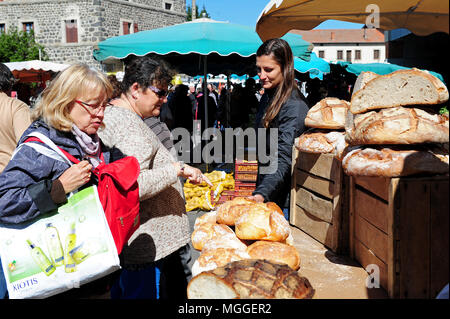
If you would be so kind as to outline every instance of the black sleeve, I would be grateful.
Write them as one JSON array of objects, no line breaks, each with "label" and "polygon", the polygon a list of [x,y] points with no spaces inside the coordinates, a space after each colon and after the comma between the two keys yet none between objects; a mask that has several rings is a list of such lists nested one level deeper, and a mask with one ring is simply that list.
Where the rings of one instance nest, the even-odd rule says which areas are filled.
[{"label": "black sleeve", "polygon": [[58,207],[52,198],[50,194],[52,185],[52,180],[43,180],[38,182],[27,187],[28,192],[41,214],[47,213],[57,209]]}]

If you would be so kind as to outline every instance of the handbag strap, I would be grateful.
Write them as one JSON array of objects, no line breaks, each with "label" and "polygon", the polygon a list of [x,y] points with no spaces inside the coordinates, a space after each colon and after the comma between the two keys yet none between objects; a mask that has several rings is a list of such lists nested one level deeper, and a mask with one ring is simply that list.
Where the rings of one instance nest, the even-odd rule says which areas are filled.
[{"label": "handbag strap", "polygon": [[34,141],[38,141],[47,145],[48,146],[60,156],[67,164],[72,165],[72,163],[77,163],[80,161],[67,152],[63,150],[59,147],[49,138],[43,134],[35,131],[28,134],[27,136],[32,138],[27,138],[24,142]]}]

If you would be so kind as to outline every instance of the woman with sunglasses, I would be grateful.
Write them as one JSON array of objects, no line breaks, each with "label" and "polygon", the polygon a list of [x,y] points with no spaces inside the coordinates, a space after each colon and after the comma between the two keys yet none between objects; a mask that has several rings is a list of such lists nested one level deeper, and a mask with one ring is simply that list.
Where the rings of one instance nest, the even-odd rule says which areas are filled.
[{"label": "woman with sunglasses", "polygon": [[176,161],[152,130],[143,122],[146,118],[159,116],[162,104],[167,102],[167,90],[174,74],[163,62],[146,56],[131,58],[126,64],[124,78],[122,82],[122,93],[119,98],[112,100],[105,113],[105,129],[99,130],[99,135],[106,145],[120,149],[124,154],[136,157],[140,164],[141,172],[138,179],[140,198],[140,213],[141,225],[123,249],[121,256],[122,271],[118,281],[112,290],[112,298],[129,299],[133,298],[166,299],[185,299],[187,282],[180,256],[180,252],[190,240],[190,234],[183,193],[183,187],[178,177],[189,178],[194,184],[207,180],[200,170]]},{"label": "woman with sunglasses", "polygon": [[[0,223],[7,224],[15,224],[35,219],[56,209],[67,201],[66,195],[78,189],[86,187],[95,183],[90,171],[100,163],[100,153],[103,152],[103,160],[107,163],[124,157],[119,151],[106,148],[101,142],[97,134],[98,129],[103,126],[103,120],[105,108],[113,89],[105,75],[98,71],[82,64],[77,64],[69,67],[60,73],[42,93],[42,97],[31,114],[32,123],[25,131],[19,141],[20,146],[16,148],[16,152],[0,176]],[[53,151],[44,144],[38,141],[30,141],[24,142],[32,132],[38,132],[44,135],[52,141],[59,147],[78,159],[80,163],[71,166],[55,157]],[[87,292],[91,296],[94,282],[81,286],[87,289],[74,289],[61,295],[82,295]],[[49,149],[46,153],[42,148]]]}]

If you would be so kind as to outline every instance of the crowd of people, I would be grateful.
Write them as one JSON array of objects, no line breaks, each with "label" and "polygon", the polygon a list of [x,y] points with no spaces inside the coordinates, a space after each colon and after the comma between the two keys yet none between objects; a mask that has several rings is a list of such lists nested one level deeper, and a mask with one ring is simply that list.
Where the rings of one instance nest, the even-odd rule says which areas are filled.
[{"label": "crowd of people", "polygon": [[[140,225],[120,254],[121,269],[110,275],[56,296],[55,298],[90,298],[102,295],[115,299],[186,299],[186,286],[191,276],[189,265],[191,254],[189,249],[190,233],[185,207],[182,180],[187,179],[194,183],[209,182],[199,169],[178,161],[170,131],[180,126],[193,133],[193,120],[201,120],[203,130],[210,127],[278,128],[277,149],[272,160],[277,163],[277,171],[265,175],[259,170],[256,189],[249,198],[257,202],[273,201],[282,208],[288,220],[289,214],[291,151],[294,139],[305,131],[304,122],[310,103],[300,91],[295,78],[292,52],[286,41],[274,38],[263,43],[257,52],[256,64],[260,81],[249,78],[244,86],[238,85],[220,90],[210,83],[205,90],[200,86],[179,84],[171,88],[171,82],[176,72],[162,60],[147,56],[128,58],[122,82],[84,64],[74,64],[58,74],[42,92],[32,108],[20,100],[10,97],[10,92],[15,80],[8,68],[0,64],[0,195],[0,224],[16,224],[33,220],[67,202],[67,193],[98,183],[90,172],[101,163],[111,163],[126,156],[134,156],[140,164],[139,178]],[[81,162],[71,166],[49,157],[32,147],[19,147],[31,133],[38,131]],[[5,282],[0,266],[0,298],[8,297]],[[273,142],[268,134],[264,146],[267,150]],[[208,106],[208,120],[205,119],[205,100]],[[259,169],[266,164],[260,162]]]}]

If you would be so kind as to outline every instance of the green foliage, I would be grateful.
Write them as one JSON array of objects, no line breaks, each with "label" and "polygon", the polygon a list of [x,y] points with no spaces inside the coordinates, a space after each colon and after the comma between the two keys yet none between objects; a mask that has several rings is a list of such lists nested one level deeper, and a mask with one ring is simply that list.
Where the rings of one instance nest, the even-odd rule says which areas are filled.
[{"label": "green foliage", "polygon": [[444,114],[448,115],[449,113],[448,108],[447,110],[447,106],[445,106],[441,108],[439,113],[443,115],[446,115]]},{"label": "green foliage", "polygon": [[34,32],[32,31],[28,33],[24,31],[18,31],[17,28],[11,28],[5,33],[0,34],[0,62],[9,62],[26,61],[39,59],[39,48],[41,51],[41,60],[48,60],[48,57],[44,50],[44,46],[36,43],[34,36]]},{"label": "green foliage", "polygon": [[[195,5],[196,9],[196,18],[211,18],[205,7],[205,5],[203,5],[202,9],[200,12],[197,5]],[[187,21],[192,21],[192,8],[191,6],[187,6],[186,10],[187,16]],[[204,13],[204,17],[203,15]]]}]

